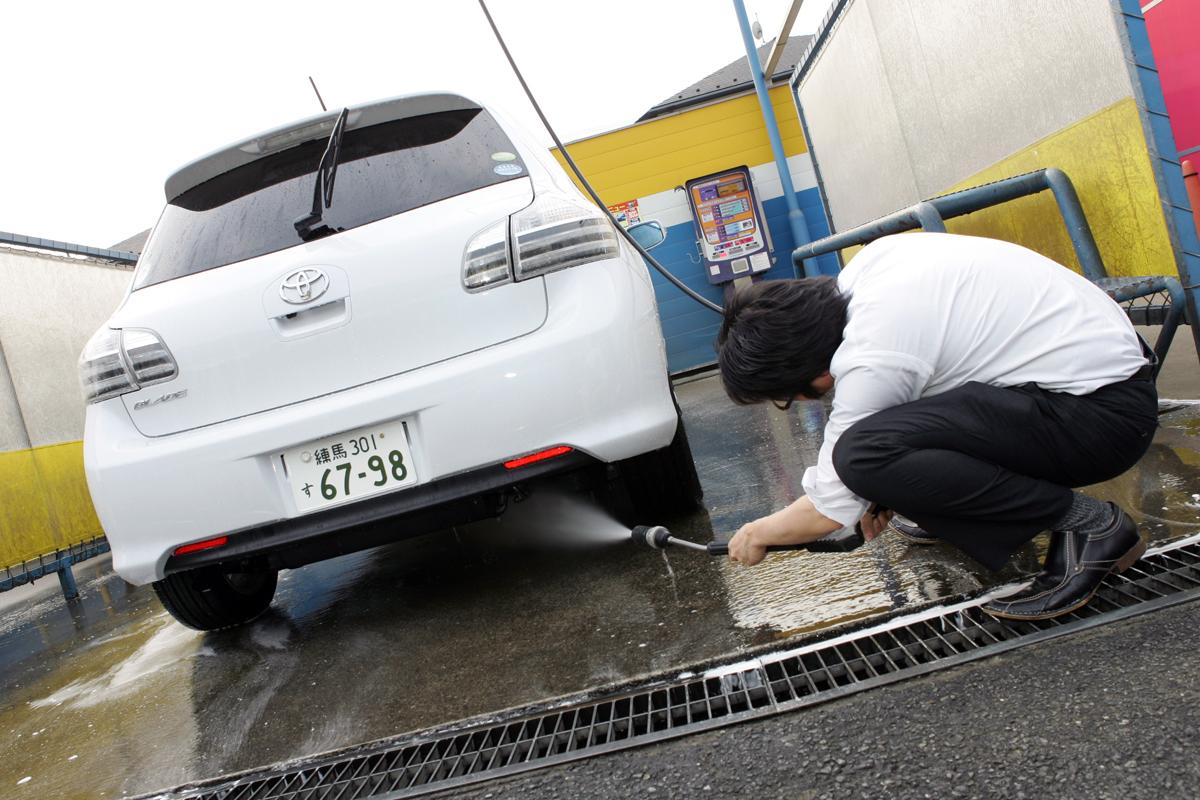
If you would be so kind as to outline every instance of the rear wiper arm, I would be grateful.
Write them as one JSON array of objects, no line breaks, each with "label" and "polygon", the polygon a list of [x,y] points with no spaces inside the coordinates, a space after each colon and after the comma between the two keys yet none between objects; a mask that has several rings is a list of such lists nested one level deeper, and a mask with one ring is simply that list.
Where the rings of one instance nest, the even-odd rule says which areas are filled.
[{"label": "rear wiper arm", "polygon": [[312,208],[311,212],[295,221],[294,226],[301,239],[305,241],[309,241],[337,232],[323,222],[323,211],[332,206],[332,199],[342,139],[348,114],[348,108],[343,108],[336,121],[317,169]]}]

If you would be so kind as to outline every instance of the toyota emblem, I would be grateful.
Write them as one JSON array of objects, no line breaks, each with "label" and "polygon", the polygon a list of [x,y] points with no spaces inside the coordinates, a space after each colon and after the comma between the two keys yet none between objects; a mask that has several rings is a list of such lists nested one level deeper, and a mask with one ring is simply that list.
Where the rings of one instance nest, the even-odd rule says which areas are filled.
[{"label": "toyota emblem", "polygon": [[320,269],[310,267],[294,271],[286,276],[280,286],[280,297],[284,302],[296,305],[308,303],[320,297],[328,290],[330,283],[328,276]]}]

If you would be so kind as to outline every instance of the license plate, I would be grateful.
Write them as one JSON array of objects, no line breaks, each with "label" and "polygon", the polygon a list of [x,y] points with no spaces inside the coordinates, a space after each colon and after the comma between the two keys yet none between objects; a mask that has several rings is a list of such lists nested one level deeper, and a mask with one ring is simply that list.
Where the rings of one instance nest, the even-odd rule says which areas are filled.
[{"label": "license plate", "polygon": [[344,503],[387,492],[417,483],[417,476],[403,422],[392,422],[346,432],[298,446],[281,454],[292,493],[299,510],[306,511]]}]

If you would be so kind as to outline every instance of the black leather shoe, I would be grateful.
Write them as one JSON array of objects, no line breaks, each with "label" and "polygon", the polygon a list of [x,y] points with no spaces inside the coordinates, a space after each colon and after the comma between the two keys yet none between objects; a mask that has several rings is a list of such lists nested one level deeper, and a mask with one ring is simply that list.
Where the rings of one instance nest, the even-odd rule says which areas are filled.
[{"label": "black leather shoe", "polygon": [[889,527],[910,544],[923,545],[931,545],[936,544],[940,541],[938,537],[926,531],[911,520],[896,514],[890,520]]},{"label": "black leather shoe", "polygon": [[1044,567],[1031,585],[1017,594],[993,600],[984,605],[983,609],[993,616],[1012,619],[1040,620],[1067,614],[1085,605],[1108,574],[1123,572],[1135,563],[1147,549],[1132,520],[1116,505],[1110,503],[1114,517],[1112,523],[1102,531],[1090,534],[1080,534],[1072,531],[1054,532]]}]

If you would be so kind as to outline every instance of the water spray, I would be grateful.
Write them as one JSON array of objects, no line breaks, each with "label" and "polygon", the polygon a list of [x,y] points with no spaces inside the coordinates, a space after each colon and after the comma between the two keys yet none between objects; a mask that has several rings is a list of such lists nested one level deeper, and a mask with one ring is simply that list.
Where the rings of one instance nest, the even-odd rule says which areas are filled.
[{"label": "water spray", "polygon": [[[711,542],[703,544],[675,537],[667,528],[659,525],[651,526],[641,525],[633,528],[630,534],[631,538],[635,543],[662,550],[672,546],[702,552],[712,556],[728,556],[728,542]],[[802,550],[807,550],[811,552],[847,552],[855,549],[865,542],[860,530],[846,528],[822,538],[808,543],[785,545],[773,545],[766,547],[767,553]]]}]

